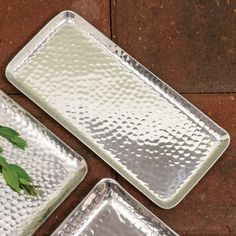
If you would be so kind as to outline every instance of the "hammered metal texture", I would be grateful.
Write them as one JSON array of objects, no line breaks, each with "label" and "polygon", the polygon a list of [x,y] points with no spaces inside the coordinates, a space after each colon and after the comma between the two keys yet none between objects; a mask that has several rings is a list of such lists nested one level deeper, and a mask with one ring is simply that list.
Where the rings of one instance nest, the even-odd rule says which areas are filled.
[{"label": "hammered metal texture", "polygon": [[27,142],[28,146],[25,151],[16,148],[4,139],[0,137],[0,146],[4,148],[2,155],[6,157],[10,163],[16,163],[23,167],[29,173],[33,180],[39,187],[39,196],[33,197],[27,195],[21,192],[19,195],[8,187],[3,179],[2,175],[0,175],[0,236],[26,235],[30,235],[39,225],[74,188],[83,178],[86,173],[87,168],[85,162],[82,158],[67,147],[45,128],[14,102],[6,95],[0,92],[0,125],[11,127],[18,131]]},{"label": "hammered metal texture", "polygon": [[178,235],[162,222],[162,221],[152,214],[137,201],[132,197],[115,181],[111,179],[102,179],[95,187],[75,209],[54,232],[52,236],[70,236],[74,235],[89,236],[131,236],[173,236]]},{"label": "hammered metal texture", "polygon": [[[40,34],[34,43],[26,49],[19,58],[12,62],[12,69],[8,69],[7,74],[10,81],[61,123],[151,199],[162,207],[168,208],[175,205],[193,186],[197,181],[215,161],[227,146],[228,134],[217,126],[172,90],[112,43],[104,45],[99,38],[103,37],[96,32],[92,35],[90,26],[72,13],[68,13],[69,19],[56,28],[50,25],[49,36],[40,39]],[[32,50],[28,55],[27,49]],[[108,50],[113,50],[113,54]]]}]

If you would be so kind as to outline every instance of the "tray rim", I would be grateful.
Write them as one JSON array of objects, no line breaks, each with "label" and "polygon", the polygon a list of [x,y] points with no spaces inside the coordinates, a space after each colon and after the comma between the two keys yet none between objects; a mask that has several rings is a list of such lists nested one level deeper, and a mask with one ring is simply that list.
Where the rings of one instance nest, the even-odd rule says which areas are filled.
[{"label": "tray rim", "polygon": [[[13,58],[6,67],[5,74],[9,82],[11,82],[14,86],[28,97],[37,105],[81,141],[123,177],[148,198],[160,207],[164,209],[169,209],[174,207],[182,201],[185,197],[203,177],[221,156],[230,144],[230,134],[222,128],[210,118],[171,87],[150,71],[144,66],[122,49],[115,43],[78,14],[70,10],[66,10],[61,12],[54,17],[46,24],[38,32]],[[13,71],[22,65],[18,62],[23,62],[26,57],[35,51],[33,50],[45,39],[55,32],[53,31],[67,22],[78,26],[82,29],[92,33],[91,37],[96,36],[95,40],[99,41],[104,47],[114,54],[113,47],[125,55],[117,57],[124,62],[126,61],[122,57],[127,56],[143,70],[151,76],[151,81],[146,81],[150,86],[156,90],[156,86],[161,87],[160,91],[165,90],[167,96],[174,95],[175,96],[174,100],[178,102],[177,106],[183,108],[192,114],[195,118],[207,121],[207,125],[217,133],[219,137],[220,147],[214,150],[216,153],[214,158],[208,158],[204,171],[199,167],[197,172],[191,176],[191,180],[185,182],[180,191],[171,198],[165,201],[157,197],[157,195],[138,182],[127,172],[121,169],[118,164],[111,160],[109,158],[102,150],[95,150],[92,143],[78,136],[71,126],[62,121],[50,112],[28,93],[15,82],[14,81]]]},{"label": "tray rim", "polygon": [[148,209],[139,201],[126,190],[114,179],[112,178],[102,178],[102,179],[95,184],[95,185],[83,199],[80,203],[78,203],[75,207],[69,214],[59,225],[52,233],[51,235],[53,236],[56,235],[57,231],[64,225],[77,210],[79,208],[84,204],[98,186],[102,184],[109,185],[107,184],[112,185],[111,189],[114,187],[112,186],[116,186],[128,196],[128,197],[135,205],[140,207],[145,211],[151,216],[158,221],[167,228],[171,232],[176,236],[178,236],[180,235],[171,228],[157,216]]},{"label": "tray rim", "polygon": [[19,109],[23,111],[25,116],[26,115],[30,118],[30,122],[31,121],[39,126],[51,136],[49,137],[57,140],[57,141],[69,151],[74,154],[75,154],[74,158],[79,161],[77,158],[78,157],[82,158],[80,162],[84,169],[85,170],[79,181],[74,184],[69,190],[70,191],[65,191],[55,202],[51,203],[50,207],[50,211],[47,210],[44,214],[46,214],[46,217],[45,217],[39,221],[37,221],[38,223],[34,222],[34,226],[30,229],[30,224],[24,229],[26,230],[22,232],[22,235],[25,235],[25,233],[29,233],[30,231],[30,235],[34,234],[46,221],[54,212],[57,208],[58,209],[61,205],[66,199],[83,181],[87,175],[88,171],[88,165],[85,159],[78,153],[69,146],[62,140],[58,137],[42,123],[30,113],[26,110],[7,94],[5,93],[0,89],[0,97],[4,96],[11,102]]}]

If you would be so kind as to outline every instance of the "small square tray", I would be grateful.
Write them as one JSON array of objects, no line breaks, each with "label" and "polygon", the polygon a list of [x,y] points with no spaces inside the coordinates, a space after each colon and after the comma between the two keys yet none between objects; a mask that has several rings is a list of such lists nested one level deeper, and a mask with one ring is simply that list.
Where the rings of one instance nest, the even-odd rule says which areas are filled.
[{"label": "small square tray", "polygon": [[54,232],[51,236],[74,236],[78,235],[85,236],[123,236],[127,235],[132,236],[177,236],[177,234],[130,195],[114,180],[110,179],[103,179],[97,184],[85,198],[73,211]]},{"label": "small square tray", "polygon": [[0,136],[0,146],[4,148],[3,156],[7,158],[9,162],[17,164],[23,167],[29,173],[33,180],[39,187],[39,196],[34,197],[21,193],[19,195],[8,187],[3,179],[2,175],[0,175],[0,236],[31,235],[48,216],[70,193],[83,179],[87,172],[87,165],[83,158],[68,147],[34,118],[0,90],[0,125],[11,127],[20,133],[23,138],[27,141],[28,146],[24,151],[17,148]]},{"label": "small square tray", "polygon": [[216,161],[224,151],[229,143],[229,134],[222,129],[176,92],[167,85],[78,15],[70,11],[66,11],[61,13],[52,20],[26,45],[10,63],[6,70],[6,76],[13,84],[76,136],[156,204],[163,208],[170,208],[176,205],[193,187]]}]

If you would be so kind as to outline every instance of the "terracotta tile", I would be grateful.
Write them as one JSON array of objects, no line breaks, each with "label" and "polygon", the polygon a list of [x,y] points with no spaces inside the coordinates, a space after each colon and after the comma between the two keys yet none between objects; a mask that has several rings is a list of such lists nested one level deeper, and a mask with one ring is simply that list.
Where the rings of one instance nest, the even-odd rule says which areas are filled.
[{"label": "terracotta tile", "polygon": [[112,0],[112,28],[113,40],[124,49],[162,79],[178,91],[187,93],[210,92],[236,92],[236,81],[235,77],[236,71],[236,11],[236,1],[191,1],[185,0],[181,1],[173,0],[169,1],[161,0],[140,0],[137,5],[137,1],[133,0],[128,1],[124,0]]}]

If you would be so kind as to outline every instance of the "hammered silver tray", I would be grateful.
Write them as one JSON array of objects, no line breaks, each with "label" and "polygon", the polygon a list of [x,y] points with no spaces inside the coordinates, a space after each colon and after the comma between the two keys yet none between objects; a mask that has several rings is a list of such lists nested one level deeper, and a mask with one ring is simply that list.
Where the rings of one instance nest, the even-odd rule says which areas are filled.
[{"label": "hammered silver tray", "polygon": [[118,172],[155,203],[164,208],[170,208],[176,205],[192,188],[216,161],[224,151],[229,143],[229,134],[217,125],[181,96],[144,67],[82,18],[73,12],[65,11],[55,17],[24,47],[10,63],[6,70],[6,76],[14,85],[53,117],[95,152]]},{"label": "hammered silver tray", "polygon": [[100,236],[176,236],[178,235],[158,218],[149,211],[129,194],[113,179],[102,179],[91,191],[85,198],[62,223],[53,233],[52,236],[95,236],[93,235]]},{"label": "hammered silver tray", "polygon": [[5,183],[1,174],[0,177],[0,236],[28,235],[32,234],[36,229],[59,204],[83,179],[87,171],[87,166],[83,158],[73,151],[57,138],[41,124],[0,90],[0,125],[11,127],[18,131],[27,142],[28,146],[25,151],[16,148],[3,138],[0,138],[0,146],[4,148],[3,156],[7,158],[9,162],[18,164],[28,171],[34,182],[38,186],[39,196],[35,197],[30,196],[23,193],[18,194],[10,189]]}]

